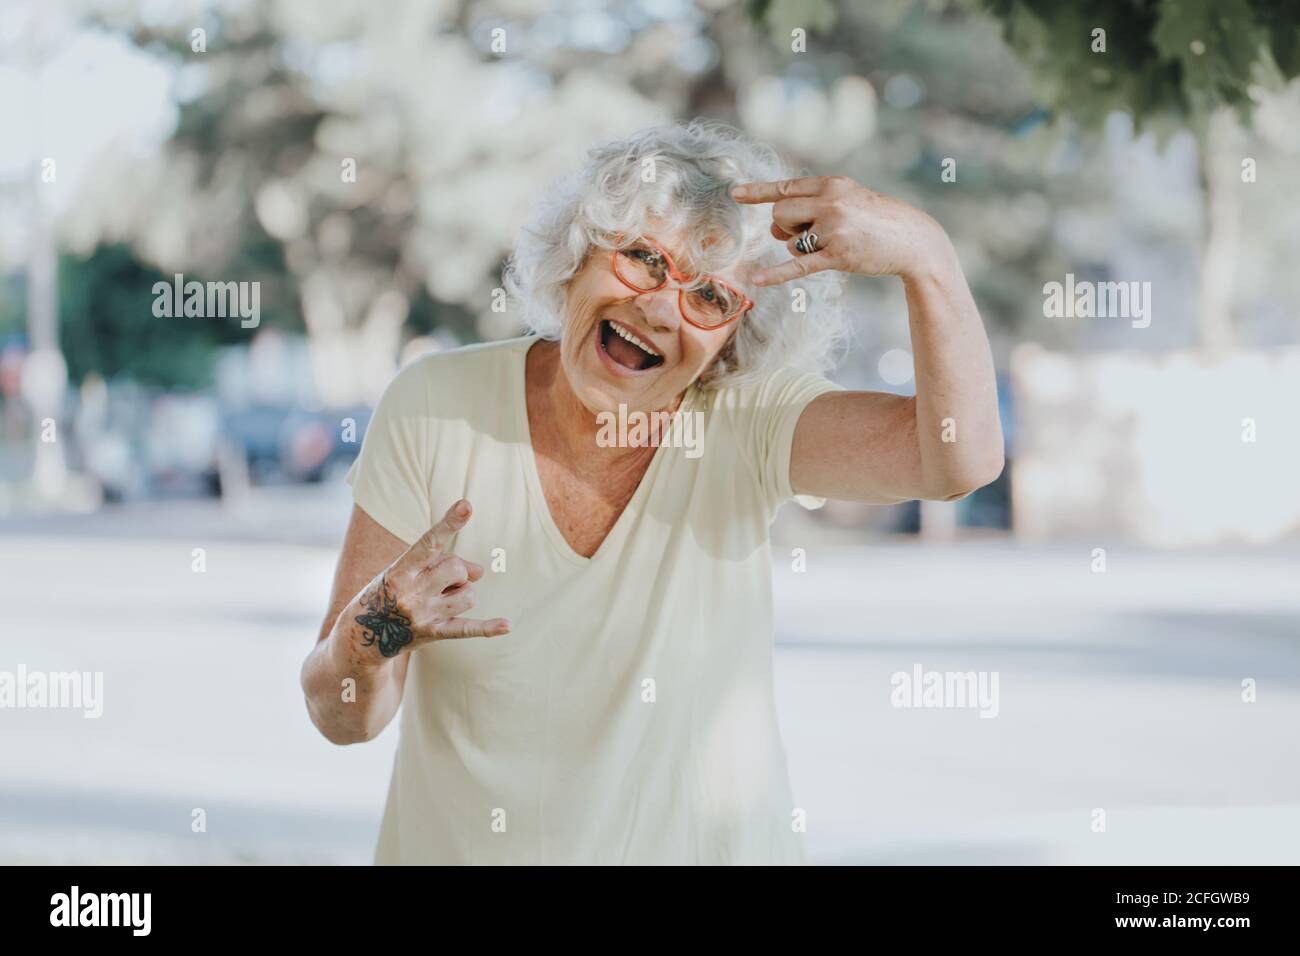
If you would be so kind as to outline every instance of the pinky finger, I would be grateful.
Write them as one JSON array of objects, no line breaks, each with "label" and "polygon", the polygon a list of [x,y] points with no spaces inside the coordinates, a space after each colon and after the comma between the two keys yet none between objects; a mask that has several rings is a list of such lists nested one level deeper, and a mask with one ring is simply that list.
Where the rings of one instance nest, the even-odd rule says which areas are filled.
[{"label": "pinky finger", "polygon": [[480,620],[461,618],[452,618],[442,623],[439,629],[439,639],[457,639],[475,637],[490,637],[504,635],[510,631],[510,622],[505,619]]},{"label": "pinky finger", "polygon": [[757,285],[766,286],[782,283],[814,273],[835,268],[833,256],[824,249],[807,255],[801,255],[774,266],[765,268],[751,277]]}]

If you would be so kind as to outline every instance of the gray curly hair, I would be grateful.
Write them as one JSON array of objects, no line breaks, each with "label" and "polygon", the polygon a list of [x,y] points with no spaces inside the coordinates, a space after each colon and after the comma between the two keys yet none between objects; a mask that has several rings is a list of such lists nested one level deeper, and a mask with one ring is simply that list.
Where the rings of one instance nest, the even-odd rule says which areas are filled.
[{"label": "gray curly hair", "polygon": [[[682,231],[686,238],[685,260],[699,273],[719,272],[742,262],[764,267],[790,258],[787,249],[770,235],[770,207],[736,203],[729,190],[741,182],[787,179],[796,175],[771,148],[754,142],[734,128],[718,122],[697,121],[654,126],[590,149],[586,163],[551,187],[534,204],[504,273],[505,288],[520,310],[526,327],[543,338],[559,339],[563,328],[567,285],[595,247],[613,249],[615,234],[641,235],[650,219],[667,232]],[[815,373],[829,370],[847,340],[848,328],[840,303],[842,276],[828,270],[783,285],[747,289],[755,305],[711,367],[701,377],[701,384],[714,387],[755,380],[782,366]],[[793,309],[794,289],[803,289],[803,309]]]}]

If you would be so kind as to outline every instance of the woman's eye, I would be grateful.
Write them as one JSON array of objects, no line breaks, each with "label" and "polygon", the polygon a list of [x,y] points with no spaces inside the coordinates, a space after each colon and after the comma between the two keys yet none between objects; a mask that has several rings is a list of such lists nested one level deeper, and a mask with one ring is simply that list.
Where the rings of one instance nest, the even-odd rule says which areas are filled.
[{"label": "woman's eye", "polygon": [[725,299],[725,294],[716,285],[709,283],[699,289],[698,294],[710,303],[718,302]]}]

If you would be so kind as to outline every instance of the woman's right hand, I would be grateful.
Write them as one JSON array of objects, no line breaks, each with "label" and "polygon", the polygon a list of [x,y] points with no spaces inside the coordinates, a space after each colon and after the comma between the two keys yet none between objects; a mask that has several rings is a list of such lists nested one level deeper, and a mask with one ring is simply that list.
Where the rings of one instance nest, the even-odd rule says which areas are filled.
[{"label": "woman's right hand", "polygon": [[472,637],[489,637],[507,634],[511,626],[506,619],[477,620],[459,617],[475,605],[473,583],[482,577],[484,568],[446,551],[449,542],[471,517],[471,504],[463,499],[453,505],[442,519],[375,578],[344,613],[351,617],[362,648],[371,648],[383,658],[392,658],[404,651],[436,640]]}]

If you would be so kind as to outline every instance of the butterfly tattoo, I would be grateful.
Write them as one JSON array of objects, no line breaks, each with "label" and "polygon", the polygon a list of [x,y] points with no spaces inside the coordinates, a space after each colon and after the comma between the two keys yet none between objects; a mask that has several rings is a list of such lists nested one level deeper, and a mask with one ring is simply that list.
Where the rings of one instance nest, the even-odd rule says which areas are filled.
[{"label": "butterfly tattoo", "polygon": [[376,646],[384,657],[395,657],[413,638],[410,619],[399,611],[396,599],[392,597],[384,575],[376,588],[363,598],[362,602],[365,612],[354,619],[366,631],[361,644],[366,647]]}]

